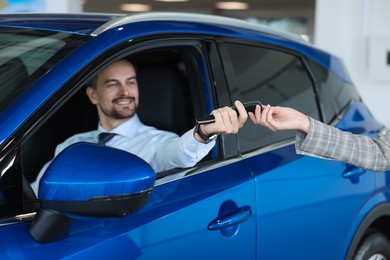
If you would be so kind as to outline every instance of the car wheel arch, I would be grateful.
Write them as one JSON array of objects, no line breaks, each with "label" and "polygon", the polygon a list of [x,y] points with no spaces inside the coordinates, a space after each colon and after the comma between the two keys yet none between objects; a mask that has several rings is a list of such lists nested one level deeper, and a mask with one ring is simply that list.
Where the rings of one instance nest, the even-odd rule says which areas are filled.
[{"label": "car wheel arch", "polygon": [[346,255],[345,259],[352,260],[361,241],[365,236],[366,232],[373,228],[381,232],[390,238],[390,225],[387,223],[390,223],[390,203],[381,203],[375,207],[366,215],[356,231],[351,242]]}]

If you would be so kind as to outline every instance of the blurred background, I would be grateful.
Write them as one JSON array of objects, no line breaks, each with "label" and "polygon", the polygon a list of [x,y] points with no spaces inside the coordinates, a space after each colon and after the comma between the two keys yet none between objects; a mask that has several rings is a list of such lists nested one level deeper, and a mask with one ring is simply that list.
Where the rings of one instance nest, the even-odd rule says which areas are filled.
[{"label": "blurred background", "polygon": [[235,1],[221,0],[217,1],[213,0],[0,0],[0,13],[30,12],[51,13],[80,13],[85,12],[102,13],[115,13],[132,14],[146,12],[186,12],[211,14],[232,17],[246,20],[252,23],[258,23],[299,35],[303,38],[319,48],[337,55],[342,58],[353,80],[364,100],[370,108],[372,113],[382,122],[390,127],[390,116],[386,115],[390,108],[390,30],[388,26],[390,22],[390,0],[241,0]]}]

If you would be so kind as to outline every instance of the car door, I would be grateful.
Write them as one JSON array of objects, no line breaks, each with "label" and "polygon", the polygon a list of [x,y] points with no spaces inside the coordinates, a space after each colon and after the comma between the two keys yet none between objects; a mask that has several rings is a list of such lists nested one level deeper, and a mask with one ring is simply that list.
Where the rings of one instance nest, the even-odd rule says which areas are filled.
[{"label": "car door", "polygon": [[[28,233],[30,222],[13,223],[0,227],[2,240],[0,253],[4,256],[15,256],[36,258],[50,255],[56,258],[68,258],[83,259],[88,258],[149,259],[197,259],[204,258],[211,259],[219,257],[226,259],[252,259],[256,258],[256,207],[255,182],[252,174],[244,164],[238,155],[236,137],[226,141],[224,137],[218,137],[215,147],[207,159],[188,169],[176,169],[166,172],[158,173],[154,190],[145,206],[138,211],[121,218],[87,218],[72,216],[72,224],[67,237],[48,243],[37,243]],[[183,53],[182,59],[187,61],[187,72],[191,72],[187,92],[192,103],[193,113],[209,113],[216,105],[213,86],[213,76],[210,72],[208,59],[202,48],[201,42],[197,38],[181,40],[177,35],[171,39],[166,33],[160,42],[154,38],[152,43],[139,40],[142,51],[138,51],[137,45],[126,45],[126,50],[114,48],[110,51],[110,59],[100,57],[89,64],[89,68],[102,67],[102,59],[107,64],[113,60],[129,55],[135,56],[140,55],[140,60],[147,61],[148,54],[153,53],[165,58],[167,53]],[[29,156],[28,151],[21,156],[20,151],[26,151],[24,146],[31,145],[43,147],[42,142],[48,140],[46,136],[42,138],[41,133],[46,131],[45,127],[55,127],[48,131],[55,135],[53,139],[61,140],[72,131],[60,126],[79,123],[86,124],[93,116],[89,113],[86,120],[81,120],[83,112],[91,109],[86,107],[82,110],[83,103],[75,92],[84,93],[82,86],[97,69],[84,69],[69,83],[64,84],[59,93],[51,98],[67,97],[68,101],[61,104],[57,111],[47,115],[46,123],[40,126],[30,138],[39,137],[33,141],[27,138],[20,149],[15,149],[15,160],[1,165],[4,171],[10,171],[8,164],[17,168],[23,168],[24,158]],[[159,61],[158,57],[153,56],[153,61]],[[181,117],[179,121],[186,121],[186,117]],[[76,51],[70,55],[79,55]],[[22,198],[17,198],[22,205]],[[56,103],[54,99],[48,103]],[[71,117],[69,113],[78,116]],[[165,91],[162,84],[161,91]]]},{"label": "car door", "polygon": [[[364,174],[364,169],[356,169],[342,162],[297,155],[294,146],[295,131],[272,132],[261,126],[248,123],[239,133],[240,150],[243,154],[245,163],[255,175],[257,186],[257,206],[258,258],[273,259],[343,259],[355,230],[354,221],[367,200],[373,202],[372,192],[375,186],[374,175]],[[221,52],[225,60],[224,64],[229,80],[229,87],[234,87],[233,98],[247,101],[255,99],[267,104],[292,107],[316,119],[320,119],[314,83],[302,60],[292,52],[276,46],[264,45],[257,45],[252,42],[236,42],[226,40],[220,43]],[[352,106],[338,125],[346,130],[361,129],[370,122],[370,116],[363,108]],[[356,116],[362,119],[354,123]],[[358,173],[348,175],[352,172]]]}]

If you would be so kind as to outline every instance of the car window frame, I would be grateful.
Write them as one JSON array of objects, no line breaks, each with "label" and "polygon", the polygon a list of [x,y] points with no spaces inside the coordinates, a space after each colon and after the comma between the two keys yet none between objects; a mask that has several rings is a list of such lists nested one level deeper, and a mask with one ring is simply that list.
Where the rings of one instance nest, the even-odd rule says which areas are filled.
[{"label": "car window frame", "polygon": [[[224,44],[230,44],[245,45],[249,46],[278,52],[293,56],[298,59],[305,70],[307,77],[310,82],[312,92],[314,96],[314,105],[316,109],[317,116],[316,119],[323,121],[323,116],[322,109],[320,104],[318,93],[317,81],[312,72],[309,68],[305,56],[289,49],[279,46],[266,43],[259,41],[244,39],[240,39],[224,37],[219,37],[217,40],[218,48],[224,58],[223,64],[227,79],[228,83],[227,82],[231,95],[232,101],[235,100],[240,99],[239,91],[234,89],[234,86],[239,86],[234,76],[231,76],[235,74],[232,66],[232,61],[225,57],[229,57],[228,53],[227,48]],[[279,147],[280,145],[284,145],[292,143],[294,139],[295,135],[291,130],[291,138],[282,140],[277,140],[265,146],[254,148],[250,150],[244,150],[240,147],[238,148],[241,154],[246,154],[251,153],[259,149],[262,151],[264,150],[273,149],[273,147]],[[264,102],[262,99],[258,101]]]}]

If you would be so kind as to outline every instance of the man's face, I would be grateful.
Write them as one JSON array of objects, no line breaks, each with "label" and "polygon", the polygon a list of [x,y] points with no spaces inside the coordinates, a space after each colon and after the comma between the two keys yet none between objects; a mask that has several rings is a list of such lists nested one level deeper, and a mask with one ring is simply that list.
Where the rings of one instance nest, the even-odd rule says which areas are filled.
[{"label": "man's face", "polygon": [[102,70],[97,77],[97,81],[96,88],[90,87],[87,89],[87,93],[92,103],[96,105],[99,113],[100,120],[104,120],[104,117],[111,120],[116,119],[120,120],[130,118],[135,114],[138,106],[139,98],[138,85],[137,83],[135,70],[132,64],[127,61],[121,60],[110,65]]}]

